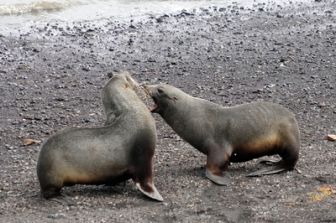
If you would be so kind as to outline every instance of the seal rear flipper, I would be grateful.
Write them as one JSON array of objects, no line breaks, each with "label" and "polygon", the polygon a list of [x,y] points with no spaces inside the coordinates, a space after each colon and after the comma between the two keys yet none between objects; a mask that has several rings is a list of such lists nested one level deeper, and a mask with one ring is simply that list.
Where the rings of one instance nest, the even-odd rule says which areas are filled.
[{"label": "seal rear flipper", "polygon": [[248,177],[259,177],[265,175],[270,175],[280,173],[288,170],[288,168],[286,168],[281,165],[276,165],[269,168],[265,168],[251,173],[246,175]]},{"label": "seal rear flipper", "polygon": [[258,164],[261,164],[269,166],[273,166],[279,164],[281,161],[274,160],[270,159],[263,159],[259,161]]},{"label": "seal rear flipper", "polygon": [[154,184],[148,185],[147,185],[150,189],[150,191],[146,191],[141,184],[137,182],[136,185],[137,188],[145,195],[150,198],[161,202],[162,200],[163,202],[163,198],[160,194],[156,188]]},{"label": "seal rear flipper", "polygon": [[227,177],[223,176],[219,176],[212,173],[207,168],[205,173],[207,178],[209,179],[216,184],[220,185],[225,186],[229,185],[229,181]]}]

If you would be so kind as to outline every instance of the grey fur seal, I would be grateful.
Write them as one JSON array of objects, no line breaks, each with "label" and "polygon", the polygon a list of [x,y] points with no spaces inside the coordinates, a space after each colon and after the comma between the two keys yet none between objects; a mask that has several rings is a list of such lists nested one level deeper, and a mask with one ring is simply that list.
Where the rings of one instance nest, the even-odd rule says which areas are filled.
[{"label": "grey fur seal", "polygon": [[43,145],[40,152],[37,165],[37,173],[43,197],[50,198],[59,195],[62,187],[77,184],[106,184],[111,185],[131,179],[135,182],[136,186],[142,193],[151,198],[158,201],[164,200],[153,183],[153,157],[157,139],[155,122],[150,112],[147,107],[136,94],[134,89],[137,84],[128,73],[123,72],[113,76],[104,87],[102,93],[102,99],[107,118],[105,126],[92,128],[72,128],[64,130],[50,137]]},{"label": "grey fur seal", "polygon": [[287,170],[292,170],[296,164],[299,156],[300,140],[299,128],[294,114],[287,109],[277,104],[265,102],[257,102],[239,105],[231,107],[224,107],[206,100],[194,97],[173,86],[166,84],[160,84],[158,85],[145,85],[144,87],[147,92],[152,98],[155,104],[152,112],[159,113],[164,120],[168,123],[176,133],[198,150],[207,155],[206,172],[206,176],[215,183],[221,185],[225,185],[228,183],[224,172],[228,167],[230,162],[245,162],[262,156],[279,154],[282,159],[271,167],[254,172],[246,176],[258,176],[278,173]]}]

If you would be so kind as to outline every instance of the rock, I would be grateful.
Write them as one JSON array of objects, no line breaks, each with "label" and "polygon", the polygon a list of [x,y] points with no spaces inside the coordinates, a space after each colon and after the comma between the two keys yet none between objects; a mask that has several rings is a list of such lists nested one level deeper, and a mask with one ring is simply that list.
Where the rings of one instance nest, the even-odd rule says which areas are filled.
[{"label": "rock", "polygon": [[156,62],[156,60],[155,59],[150,57],[150,58],[147,59],[148,62]]},{"label": "rock", "polygon": [[55,219],[60,219],[65,218],[65,214],[61,213],[57,213],[55,214],[50,214],[46,217],[48,218]]},{"label": "rock", "polygon": [[85,71],[90,71],[90,68],[88,67],[82,67],[82,70]]},{"label": "rock", "polygon": [[157,17],[156,20],[158,23],[162,23],[164,20],[164,19],[169,17],[169,15],[165,14],[164,15]]}]

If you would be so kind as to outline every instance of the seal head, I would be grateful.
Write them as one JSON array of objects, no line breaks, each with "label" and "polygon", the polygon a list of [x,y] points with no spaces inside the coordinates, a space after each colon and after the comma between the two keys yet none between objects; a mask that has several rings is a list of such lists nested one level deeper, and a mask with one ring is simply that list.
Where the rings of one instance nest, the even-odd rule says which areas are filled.
[{"label": "seal head", "polygon": [[168,109],[174,107],[170,105],[177,103],[183,92],[178,89],[171,86],[172,85],[165,84],[161,84],[159,85],[146,85],[144,86],[145,92],[153,99],[154,105],[149,109],[153,113],[157,113],[161,114]]}]

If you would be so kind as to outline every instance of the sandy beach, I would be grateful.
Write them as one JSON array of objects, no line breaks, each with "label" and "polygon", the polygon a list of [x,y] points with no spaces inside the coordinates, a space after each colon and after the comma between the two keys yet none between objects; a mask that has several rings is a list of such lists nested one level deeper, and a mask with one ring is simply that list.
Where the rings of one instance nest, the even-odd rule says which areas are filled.
[{"label": "sandy beach", "polygon": [[[316,0],[308,4],[298,3],[281,6],[277,4],[258,4],[249,9],[234,4],[224,7],[210,7],[118,20],[109,18],[93,21],[68,23],[54,22],[30,26],[13,34],[0,34],[0,205],[0,222],[303,222],[336,222],[336,142],[324,140],[325,135],[336,133],[336,4],[334,0]],[[49,201],[41,198],[36,173],[36,164],[41,145],[49,136],[62,129],[69,127],[88,127],[104,125],[104,116],[101,100],[101,91],[111,72],[128,69],[139,82],[154,83],[169,83],[194,96],[210,100],[225,106],[230,106],[260,100],[278,103],[294,112],[298,120],[301,133],[301,148],[297,170],[264,177],[250,178],[244,176],[261,167],[257,160],[244,163],[230,165],[228,172],[231,184],[223,187],[215,185],[205,178],[204,167],[206,157],[177,136],[161,118],[155,114],[158,133],[158,141],[155,157],[155,185],[165,199],[163,203],[154,202],[144,197],[135,187],[132,181],[115,186],[77,186],[64,188],[60,199]],[[26,139],[32,139],[29,144]]]}]

